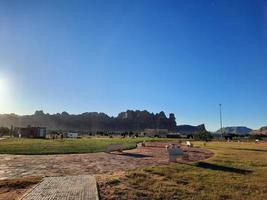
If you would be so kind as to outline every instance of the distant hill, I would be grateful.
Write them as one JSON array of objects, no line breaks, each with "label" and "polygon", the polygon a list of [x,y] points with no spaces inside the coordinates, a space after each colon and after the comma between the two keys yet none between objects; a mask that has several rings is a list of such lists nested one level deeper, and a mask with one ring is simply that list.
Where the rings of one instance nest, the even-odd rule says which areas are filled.
[{"label": "distant hill", "polygon": [[[240,126],[234,126],[232,127],[224,127],[222,130],[223,133],[229,134],[244,135],[249,135],[251,133],[252,129],[246,127]],[[216,130],[216,133],[221,133],[221,132],[220,128],[217,132]]]},{"label": "distant hill", "polygon": [[261,127],[261,128],[257,130],[253,130],[252,133],[253,134],[259,135],[263,135],[267,136],[267,126],[263,127]]},{"label": "distant hill", "polygon": [[142,111],[136,110],[137,111],[130,110],[126,110],[128,111],[119,113],[117,117],[111,117],[104,113],[92,112],[87,112],[80,114],[75,115],[65,112],[54,114],[46,114],[42,111],[37,111],[32,115],[25,115],[21,116],[14,114],[0,114],[0,126],[10,127],[13,126],[21,127],[25,127],[29,125],[34,126],[43,126],[50,130],[63,130],[68,131],[72,130],[79,131],[141,131],[145,129],[167,129],[171,132],[175,132],[181,130],[181,129],[185,132],[193,132],[206,128],[203,124],[201,127],[188,125],[182,126],[177,126],[176,123],[175,116],[172,112],[167,118],[164,112],[154,114],[147,111],[146,110]]}]

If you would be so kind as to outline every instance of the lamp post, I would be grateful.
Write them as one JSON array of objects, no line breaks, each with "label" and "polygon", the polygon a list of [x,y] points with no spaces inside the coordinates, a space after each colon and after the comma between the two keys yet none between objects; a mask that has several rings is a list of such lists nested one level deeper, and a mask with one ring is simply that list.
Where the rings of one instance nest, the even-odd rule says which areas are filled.
[{"label": "lamp post", "polygon": [[220,124],[221,130],[220,128],[221,136],[221,140],[223,138],[223,134],[222,125],[222,111],[221,110],[222,104],[219,104],[220,112]]}]

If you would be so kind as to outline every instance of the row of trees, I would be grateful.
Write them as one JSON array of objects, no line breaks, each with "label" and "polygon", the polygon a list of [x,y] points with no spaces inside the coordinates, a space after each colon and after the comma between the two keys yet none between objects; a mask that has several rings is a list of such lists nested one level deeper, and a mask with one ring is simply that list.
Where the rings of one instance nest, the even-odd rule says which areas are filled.
[{"label": "row of trees", "polygon": [[[197,140],[205,141],[209,141],[213,139],[213,137],[211,133],[207,131],[203,132],[200,132],[194,135],[193,138]],[[258,139],[260,140],[267,137],[266,135],[262,134],[251,134],[253,135],[249,135],[249,139]],[[229,134],[228,136],[224,136],[225,139],[231,139],[229,140],[235,139],[239,139],[240,137],[239,135],[235,134]]]},{"label": "row of trees", "polygon": [[212,140],[213,137],[211,133],[207,131],[202,131],[204,132],[200,132],[195,135],[194,134],[194,139],[204,141],[208,141]]}]

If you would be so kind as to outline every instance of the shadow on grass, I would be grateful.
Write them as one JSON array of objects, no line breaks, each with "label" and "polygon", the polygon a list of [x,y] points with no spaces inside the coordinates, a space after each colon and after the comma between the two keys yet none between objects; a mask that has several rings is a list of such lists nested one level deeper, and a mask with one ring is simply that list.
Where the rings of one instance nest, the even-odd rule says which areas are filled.
[{"label": "shadow on grass", "polygon": [[250,151],[263,152],[267,152],[267,150],[261,149],[256,149],[242,148],[233,148],[235,147],[231,148],[232,149],[237,150]]},{"label": "shadow on grass", "polygon": [[241,169],[232,167],[228,167],[215,164],[208,163],[204,162],[200,162],[196,164],[195,165],[195,166],[201,168],[214,170],[218,171],[229,172],[241,174],[245,175],[254,172],[250,170]]}]

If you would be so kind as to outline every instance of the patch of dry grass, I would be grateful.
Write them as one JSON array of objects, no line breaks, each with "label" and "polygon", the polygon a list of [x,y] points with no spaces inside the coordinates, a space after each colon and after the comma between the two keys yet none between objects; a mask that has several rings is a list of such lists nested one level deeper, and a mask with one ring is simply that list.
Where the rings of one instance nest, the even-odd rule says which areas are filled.
[{"label": "patch of dry grass", "polygon": [[39,177],[27,177],[25,178],[21,178],[4,180],[0,180],[0,200],[15,200],[22,196],[26,191],[41,181],[41,178]]},{"label": "patch of dry grass", "polygon": [[[140,169],[129,171],[128,172],[99,181],[101,199],[184,199],[209,200],[239,199],[256,200],[267,199],[267,143],[260,144],[248,143],[234,143],[210,142],[205,147],[217,153],[213,158],[192,164],[173,164],[166,166],[161,166],[147,167]],[[109,185],[105,184],[110,180],[115,178],[117,180],[115,185]],[[202,143],[193,143],[200,147],[204,147]]]}]

